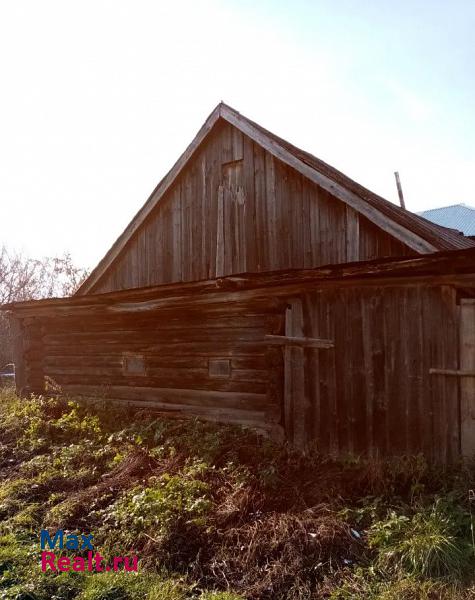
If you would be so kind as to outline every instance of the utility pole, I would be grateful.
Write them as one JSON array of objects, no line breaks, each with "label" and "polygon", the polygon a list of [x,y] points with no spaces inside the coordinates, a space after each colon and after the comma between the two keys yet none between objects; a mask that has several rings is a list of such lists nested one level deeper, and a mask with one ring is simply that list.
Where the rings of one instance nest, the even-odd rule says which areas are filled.
[{"label": "utility pole", "polygon": [[394,173],[398,192],[399,200],[401,208],[405,209],[406,208],[400,179],[398,170]]}]

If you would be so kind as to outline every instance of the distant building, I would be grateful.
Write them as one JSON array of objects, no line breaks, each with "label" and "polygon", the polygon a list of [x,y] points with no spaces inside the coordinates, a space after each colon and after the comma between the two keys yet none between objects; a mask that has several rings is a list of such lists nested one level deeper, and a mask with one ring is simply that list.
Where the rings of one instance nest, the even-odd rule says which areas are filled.
[{"label": "distant building", "polygon": [[439,208],[431,209],[418,213],[421,216],[441,226],[461,231],[466,236],[475,238],[475,208],[461,203]]}]

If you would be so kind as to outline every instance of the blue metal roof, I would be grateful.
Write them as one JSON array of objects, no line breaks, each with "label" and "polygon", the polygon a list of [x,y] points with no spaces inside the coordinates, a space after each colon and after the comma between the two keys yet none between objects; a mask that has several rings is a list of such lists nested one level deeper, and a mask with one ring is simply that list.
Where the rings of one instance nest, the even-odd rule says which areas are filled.
[{"label": "blue metal roof", "polygon": [[455,229],[462,232],[466,236],[475,236],[475,208],[462,204],[456,204],[445,207],[430,209],[417,214],[432,222],[444,227]]}]

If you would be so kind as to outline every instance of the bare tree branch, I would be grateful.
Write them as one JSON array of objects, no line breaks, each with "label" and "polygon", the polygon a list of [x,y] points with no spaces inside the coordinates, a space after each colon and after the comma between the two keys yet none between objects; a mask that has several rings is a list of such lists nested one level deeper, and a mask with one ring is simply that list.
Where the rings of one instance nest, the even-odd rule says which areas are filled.
[{"label": "bare tree branch", "polygon": [[[75,266],[69,254],[51,258],[47,257],[40,260],[26,257],[20,253],[8,250],[3,245],[0,249],[0,304],[50,297],[63,297],[72,295],[87,275],[87,270]],[[11,348],[9,331],[7,319],[0,312],[0,368],[7,362],[11,361]]]}]

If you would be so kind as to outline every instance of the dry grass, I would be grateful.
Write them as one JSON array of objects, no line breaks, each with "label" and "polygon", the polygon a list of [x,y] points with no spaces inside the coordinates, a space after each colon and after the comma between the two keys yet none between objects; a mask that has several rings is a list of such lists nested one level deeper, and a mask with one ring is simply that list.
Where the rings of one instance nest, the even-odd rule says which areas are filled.
[{"label": "dry grass", "polygon": [[[248,431],[196,422],[165,421],[146,414],[134,415],[117,411],[86,408],[43,399],[20,402],[8,397],[0,408],[0,467],[3,471],[1,507],[11,542],[12,557],[25,539],[33,543],[41,526],[93,532],[99,548],[108,553],[116,543],[122,553],[133,547],[140,555],[141,569],[152,578],[163,572],[186,583],[188,599],[199,598],[203,590],[231,591],[248,600],[355,600],[428,599],[443,598],[469,598],[472,593],[464,569],[450,568],[450,582],[429,573],[420,582],[402,560],[397,570],[383,573],[376,558],[386,547],[380,540],[375,546],[367,542],[377,523],[383,537],[393,531],[399,521],[388,519],[389,510],[411,519],[444,495],[447,499],[447,517],[455,526],[454,535],[463,545],[468,540],[466,489],[474,485],[475,468],[445,472],[429,467],[419,456],[390,460],[365,460],[355,457],[337,460],[313,452],[303,455],[284,447],[277,447]],[[20,573],[17,580],[40,589],[42,581]]]},{"label": "dry grass", "polygon": [[240,526],[218,531],[212,547],[213,553],[201,567],[204,579],[226,585],[243,593],[250,599],[310,598],[312,592],[328,573],[361,558],[364,550],[361,544],[352,537],[349,527],[327,508],[321,507],[296,514],[278,513],[256,514],[252,520]]}]

